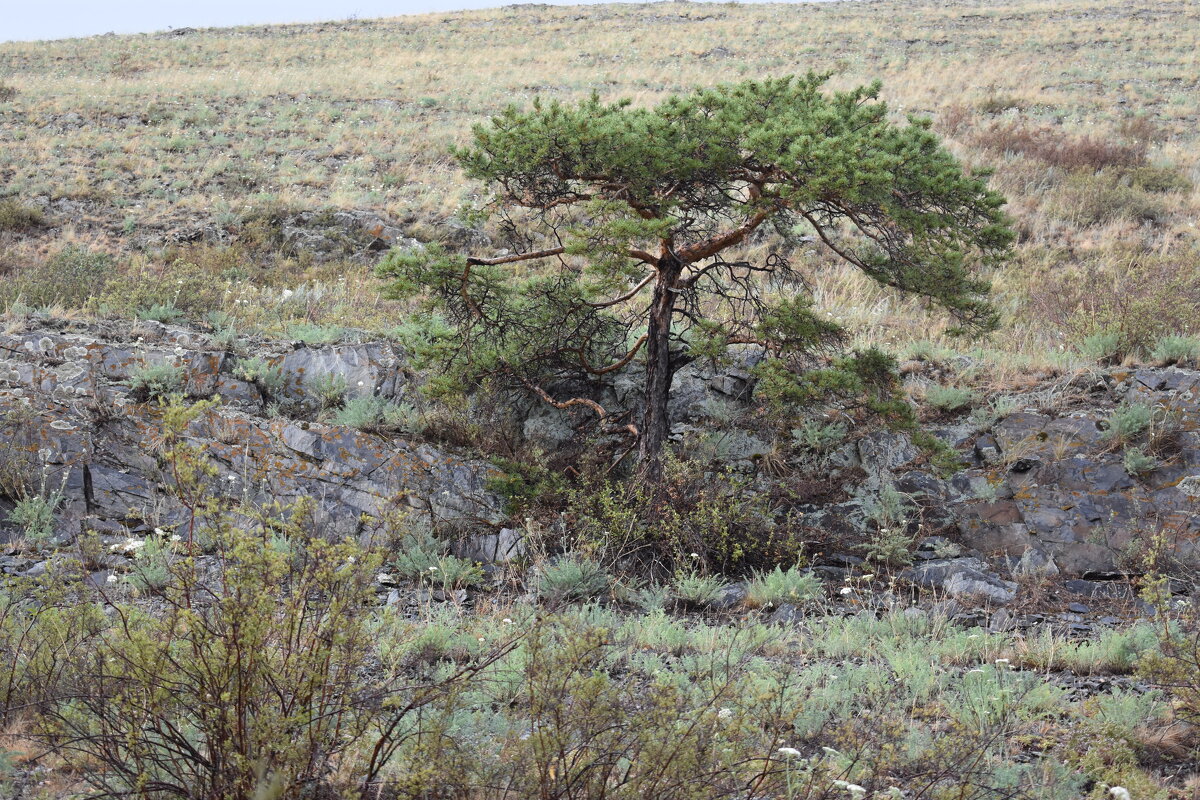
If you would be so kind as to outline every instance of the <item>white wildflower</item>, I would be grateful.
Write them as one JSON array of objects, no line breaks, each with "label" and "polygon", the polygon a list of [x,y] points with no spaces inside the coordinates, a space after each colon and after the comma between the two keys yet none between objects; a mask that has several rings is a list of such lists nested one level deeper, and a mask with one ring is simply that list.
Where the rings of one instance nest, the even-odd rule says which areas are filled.
[{"label": "white wildflower", "polygon": [[854,592],[853,588],[848,586],[840,588],[839,592],[843,596],[849,595]]},{"label": "white wildflower", "polygon": [[109,574],[106,580],[107,584],[112,584],[117,583],[118,579],[117,575],[113,574]]},{"label": "white wildflower", "polygon": [[1118,786],[1109,787],[1108,794],[1115,800],[1131,800],[1131,794],[1126,788]]},{"label": "white wildflower", "polygon": [[791,747],[781,747],[776,751],[781,755],[789,758],[800,757],[801,755],[800,751]]},{"label": "white wildflower", "polygon": [[843,780],[835,780],[834,784],[836,787],[844,789],[855,799],[864,797],[866,793],[866,789],[859,785],[850,783]]},{"label": "white wildflower", "polygon": [[733,715],[733,710],[727,707],[722,707],[717,714],[718,719],[722,719],[723,720],[731,718]]}]

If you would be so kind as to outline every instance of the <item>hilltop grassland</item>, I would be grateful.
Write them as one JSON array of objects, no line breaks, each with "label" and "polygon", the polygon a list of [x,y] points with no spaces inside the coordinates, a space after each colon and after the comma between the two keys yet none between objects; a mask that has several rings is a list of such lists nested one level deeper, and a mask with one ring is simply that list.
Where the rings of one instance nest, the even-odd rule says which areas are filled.
[{"label": "hilltop grassland", "polygon": [[[1007,325],[990,343],[1006,364],[1049,364],[1080,348],[1090,357],[1148,356],[1163,335],[1189,335],[1196,310],[1200,92],[1200,8],[1189,2],[1131,4],[1105,0],[1048,3],[898,2],[763,5],[671,3],[574,7],[525,6],[398,18],[0,45],[0,188],[1,268],[14,275],[0,301],[35,306],[57,303],[126,314],[165,304],[189,314],[219,310],[266,331],[286,327],[289,310],[268,307],[278,288],[319,287],[304,309],[305,321],[385,330],[398,309],[382,301],[368,270],[320,263],[284,230],[301,214],[363,208],[397,222],[406,234],[425,241],[461,237],[454,215],[480,200],[486,188],[465,181],[447,148],[468,141],[471,126],[511,103],[527,104],[536,96],[572,102],[591,92],[648,105],[695,86],[814,70],[832,72],[831,89],[880,80],[893,113],[927,115],[967,165],[994,167],[993,185],[1008,197],[1022,237],[1014,267],[994,277]],[[922,311],[813,253],[808,254],[821,306],[858,328],[861,339],[903,348],[938,331]],[[134,287],[186,264],[175,297],[138,294],[119,282],[48,289],[31,276],[66,246],[109,253]],[[209,299],[182,298],[192,284],[208,286]]]}]

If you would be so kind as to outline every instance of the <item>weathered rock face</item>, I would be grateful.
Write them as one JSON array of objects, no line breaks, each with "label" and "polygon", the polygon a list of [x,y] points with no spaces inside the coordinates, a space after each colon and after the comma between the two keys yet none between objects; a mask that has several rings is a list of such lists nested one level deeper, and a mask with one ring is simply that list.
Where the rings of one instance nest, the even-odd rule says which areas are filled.
[{"label": "weathered rock face", "polygon": [[[220,408],[196,420],[187,431],[190,442],[201,447],[219,471],[212,491],[257,502],[312,497],[323,524],[345,534],[368,535],[380,529],[382,516],[391,509],[413,509],[463,526],[479,525],[488,530],[502,521],[498,500],[484,488],[489,467],[420,443],[365,433],[342,426],[264,416],[265,390],[237,376],[240,358],[215,348],[204,334],[145,322],[135,327],[103,324],[0,334],[0,419],[6,423],[0,458],[28,466],[35,489],[41,470],[51,491],[61,486],[66,502],[59,515],[59,535],[66,537],[88,528],[114,534],[179,523],[184,510],[165,488],[171,483],[158,456],[161,407],[135,401],[127,382],[143,365],[170,363],[181,369],[182,387],[192,397],[222,396]],[[282,370],[282,384],[273,391],[283,399],[301,400],[321,374],[343,377],[348,394],[375,394],[389,399],[403,396],[406,386],[401,355],[386,343],[256,351],[256,356]]]},{"label": "weathered rock face", "polygon": [[[1200,534],[1200,504],[1191,488],[1200,473],[1200,372],[1172,368],[1121,372],[1095,377],[1086,406],[1055,414],[1043,412],[1017,412],[1002,420],[975,442],[974,451],[978,467],[956,477],[955,484],[985,498],[966,496],[958,508],[965,543],[985,553],[999,552],[1027,560],[1026,551],[1036,551],[1036,561],[1050,561],[1065,573],[1077,575],[1128,570],[1127,553],[1161,532],[1179,560],[1194,561],[1199,555],[1195,540]],[[1138,403],[1157,408],[1174,430],[1162,445],[1165,452],[1154,469],[1137,477],[1130,475],[1123,464],[1123,451],[1104,435],[1109,415],[1119,402]]]}]

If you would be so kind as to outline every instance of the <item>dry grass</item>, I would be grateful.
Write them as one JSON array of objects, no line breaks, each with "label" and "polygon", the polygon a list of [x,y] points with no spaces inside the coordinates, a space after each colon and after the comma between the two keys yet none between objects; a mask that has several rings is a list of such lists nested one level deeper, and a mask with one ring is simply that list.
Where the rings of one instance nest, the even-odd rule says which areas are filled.
[{"label": "dry grass", "polygon": [[[697,85],[816,69],[833,71],[836,88],[880,79],[895,114],[929,114],[967,164],[996,167],[994,186],[1007,195],[1022,238],[1017,265],[994,277],[1007,328],[989,344],[985,360],[1002,370],[1053,369],[1077,342],[1030,310],[1040,284],[1031,266],[1068,270],[1134,252],[1194,261],[1200,212],[1200,90],[1200,5],[1183,1],[1136,5],[1109,0],[1068,0],[1061,3],[889,0],[871,3],[531,6],[364,21],[203,31],[187,36],[128,36],[0,45],[0,79],[16,90],[4,103],[5,125],[0,126],[0,195],[45,211],[49,226],[0,243],[0,264],[35,265],[65,237],[120,252],[141,251],[163,271],[171,264],[162,249],[183,230],[250,244],[225,255],[243,263],[261,262],[279,230],[261,223],[260,209],[368,208],[399,221],[412,236],[436,239],[460,206],[477,200],[484,188],[465,181],[445,150],[469,137],[470,127],[511,102],[526,103],[538,95],[573,101],[592,91],[649,104]],[[819,305],[855,327],[860,341],[899,347],[918,338],[944,344],[937,321],[918,303],[896,297],[815,253],[805,257],[817,279]],[[377,327],[403,309],[379,302],[374,282],[361,273],[348,275],[346,301],[318,311],[318,320]],[[230,297],[321,279],[292,255],[270,259],[267,270],[244,269],[231,279]],[[244,317],[272,316],[242,303],[226,306]]]}]

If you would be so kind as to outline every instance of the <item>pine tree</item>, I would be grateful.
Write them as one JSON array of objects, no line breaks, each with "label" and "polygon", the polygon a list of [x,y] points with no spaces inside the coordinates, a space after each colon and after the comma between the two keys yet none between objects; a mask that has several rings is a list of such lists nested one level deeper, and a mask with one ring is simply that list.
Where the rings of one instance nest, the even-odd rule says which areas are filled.
[{"label": "pine tree", "polygon": [[[891,121],[876,84],[846,92],[824,92],[827,75],[811,74],[704,88],[648,108],[634,108],[628,100],[605,105],[596,95],[576,105],[535,101],[528,111],[513,107],[473,129],[473,145],[453,152],[468,175],[496,189],[489,211],[498,216],[510,249],[487,257],[455,253],[438,246],[390,254],[381,267],[395,297],[423,297],[427,303],[415,349],[426,363],[438,363],[440,386],[460,390],[487,377],[523,389],[560,408],[584,405],[607,421],[607,410],[590,398],[561,392],[571,379],[602,376],[640,361],[645,371],[645,399],[637,428],[639,473],[652,481],[661,475],[660,453],[669,433],[668,400],[673,373],[693,357],[718,354],[732,343],[759,343],[773,357],[812,355],[842,340],[842,328],[814,313],[804,280],[788,259],[800,239],[814,241],[880,283],[931,299],[953,316],[956,332],[986,332],[998,324],[980,271],[1006,257],[1012,237],[999,195],[987,187],[984,174],[968,174],[931,131],[928,120]],[[775,251],[757,261],[734,257],[753,234],[769,227],[777,234]]]}]

